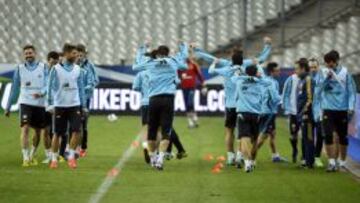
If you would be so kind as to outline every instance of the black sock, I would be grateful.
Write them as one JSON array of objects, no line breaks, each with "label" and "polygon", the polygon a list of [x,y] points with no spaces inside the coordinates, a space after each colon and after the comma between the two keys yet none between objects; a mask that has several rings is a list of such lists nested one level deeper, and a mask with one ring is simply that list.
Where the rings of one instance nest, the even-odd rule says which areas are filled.
[{"label": "black sock", "polygon": [[61,136],[61,141],[60,145],[59,154],[60,155],[64,157],[65,157],[65,151],[67,143],[67,138],[68,136],[66,135],[62,137]]},{"label": "black sock", "polygon": [[170,143],[173,143],[177,149],[178,152],[185,152],[185,149],[184,149],[182,144],[175,130],[173,129],[172,129],[170,137]]},{"label": "black sock", "polygon": [[169,142],[169,144],[166,151],[167,153],[171,153],[172,151],[172,146],[173,144],[170,137]]},{"label": "black sock", "polygon": [[295,139],[290,139],[290,141],[293,151],[297,151],[298,150],[297,147],[297,140]]}]

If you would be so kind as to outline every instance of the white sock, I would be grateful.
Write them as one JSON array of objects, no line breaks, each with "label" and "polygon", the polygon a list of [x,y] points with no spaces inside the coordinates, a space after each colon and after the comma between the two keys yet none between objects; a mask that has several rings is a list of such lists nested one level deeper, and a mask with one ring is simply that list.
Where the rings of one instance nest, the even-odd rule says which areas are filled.
[{"label": "white sock", "polygon": [[233,161],[235,157],[235,156],[234,152],[229,151],[231,152],[227,152],[227,157],[228,161]]},{"label": "white sock", "polygon": [[332,165],[336,165],[336,163],[335,159],[331,158],[329,160],[329,164]]},{"label": "white sock", "polygon": [[164,152],[159,152],[158,161],[159,163],[163,163],[163,161],[165,154]]},{"label": "white sock", "polygon": [[70,150],[69,145],[70,144],[66,144],[66,147],[65,152],[68,152]]},{"label": "white sock", "polygon": [[69,152],[68,159],[74,159],[75,157],[75,150],[71,149],[69,149]]},{"label": "white sock", "polygon": [[45,155],[47,159],[51,159],[51,151],[52,150],[48,149],[43,150],[45,151]]},{"label": "white sock", "polygon": [[194,126],[194,123],[192,119],[188,117],[188,122],[189,126]]},{"label": "white sock", "polygon": [[243,155],[242,152],[238,151],[236,153],[236,161],[241,161],[243,159]]},{"label": "white sock", "polygon": [[345,166],[346,162],[346,160],[339,160],[339,166]]},{"label": "white sock", "polygon": [[244,161],[245,163],[245,171],[246,169],[246,168],[251,166],[251,160],[246,160]]},{"label": "white sock", "polygon": [[198,122],[198,117],[196,113],[194,113],[192,118],[194,122],[198,123],[196,122]]},{"label": "white sock", "polygon": [[25,161],[29,161],[30,157],[29,159],[29,150],[28,149],[24,149],[23,147],[22,152],[24,162]]},{"label": "white sock", "polygon": [[142,145],[143,149],[148,149],[148,144],[145,140],[143,143],[142,141]]},{"label": "white sock", "polygon": [[150,152],[149,150],[149,154],[151,161],[151,162],[155,162],[156,160],[156,152]]},{"label": "white sock", "polygon": [[33,158],[36,152],[36,150],[37,148],[33,146],[32,145],[30,152],[30,158]]},{"label": "white sock", "polygon": [[58,153],[57,152],[55,153],[56,152],[51,152],[52,160],[52,161],[56,161],[57,163],[58,159]]}]

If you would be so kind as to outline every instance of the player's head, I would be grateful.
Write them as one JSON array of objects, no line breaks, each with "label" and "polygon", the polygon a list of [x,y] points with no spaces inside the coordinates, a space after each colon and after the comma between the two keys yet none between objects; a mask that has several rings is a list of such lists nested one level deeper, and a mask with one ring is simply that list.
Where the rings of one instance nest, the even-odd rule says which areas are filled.
[{"label": "player's head", "polygon": [[296,60],[295,66],[297,70],[298,68],[298,75],[302,76],[306,74],[307,73],[309,73],[310,69],[308,61],[306,58],[300,58],[297,62]]},{"label": "player's head", "polygon": [[313,58],[312,58],[310,59],[309,60],[309,64],[310,70],[312,73],[316,73],[318,71],[319,67],[319,63],[317,59]]},{"label": "player's head", "polygon": [[338,64],[340,57],[340,53],[335,50],[331,50],[331,51],[327,53],[324,55],[324,59],[325,63],[328,68],[336,68],[336,67]]},{"label": "player's head", "polygon": [[249,65],[251,66],[247,66],[245,72],[248,76],[252,76],[254,77],[258,74],[257,73],[258,70],[256,65]]},{"label": "player's head", "polygon": [[86,58],[87,54],[86,46],[83,44],[78,44],[76,47],[77,50],[79,55],[79,62],[83,62]]},{"label": "player's head", "polygon": [[78,53],[77,48],[76,46],[72,44],[67,43],[65,44],[64,45],[62,51],[64,59],[69,62],[71,63],[75,63],[78,57]]},{"label": "player's head", "polygon": [[242,65],[243,63],[243,51],[241,50],[235,49],[237,50],[233,50],[232,59],[232,63],[235,65]]},{"label": "player's head", "polygon": [[169,56],[170,51],[169,47],[165,46],[166,45],[162,45],[158,47],[156,53],[156,58],[163,58]]},{"label": "player's head", "polygon": [[29,44],[30,45],[25,45],[23,48],[23,52],[24,58],[26,61],[30,63],[35,61],[36,55],[36,49],[33,45]]},{"label": "player's head", "polygon": [[278,77],[280,74],[280,69],[277,63],[275,62],[269,62],[267,65],[266,70],[268,74],[269,75],[273,77]]},{"label": "player's head", "polygon": [[55,51],[50,51],[52,52],[49,52],[47,56],[47,60],[49,67],[51,67],[55,65],[59,62],[59,57],[60,59],[59,53]]}]

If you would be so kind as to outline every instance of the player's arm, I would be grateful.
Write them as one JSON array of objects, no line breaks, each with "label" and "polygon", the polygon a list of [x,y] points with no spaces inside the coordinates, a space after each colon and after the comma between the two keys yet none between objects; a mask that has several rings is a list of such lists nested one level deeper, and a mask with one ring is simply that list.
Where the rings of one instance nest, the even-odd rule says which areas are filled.
[{"label": "player's arm", "polygon": [[141,71],[145,70],[151,66],[154,65],[156,65],[158,62],[151,60],[147,61],[143,61],[139,63],[135,64],[133,64],[132,69],[135,71]]},{"label": "player's arm", "polygon": [[273,83],[270,89],[270,95],[272,102],[273,105],[277,107],[281,102],[281,97],[279,93],[279,91],[276,85],[276,84]]},{"label": "player's arm", "polygon": [[47,97],[46,95],[47,105],[46,110],[50,112],[53,110],[53,91],[57,91],[56,90],[58,87],[58,79],[57,74],[55,68],[52,68],[49,74],[47,85]]},{"label": "player's arm", "polygon": [[12,81],[12,85],[10,95],[8,99],[5,111],[5,116],[9,117],[10,115],[10,111],[11,105],[15,102],[16,98],[19,93],[20,89],[20,80],[19,67],[16,67],[15,71],[13,75]]},{"label": "player's arm", "polygon": [[49,69],[47,65],[45,63],[44,66],[44,74],[43,83],[43,87],[40,94],[40,97],[45,97],[47,93],[47,85],[49,74]]},{"label": "player's arm", "polygon": [[98,75],[96,71],[96,66],[94,64],[90,63],[89,65],[89,69],[91,74],[90,74],[92,77],[92,88],[94,89],[99,83],[99,79]]},{"label": "player's arm", "polygon": [[136,54],[134,64],[136,64],[140,63],[144,61],[146,61],[150,59],[150,57],[145,56],[146,51],[147,51],[148,46],[146,43],[138,47],[137,51],[136,49]]},{"label": "player's arm", "polygon": [[310,77],[306,77],[306,92],[307,98],[305,106],[303,110],[304,113],[309,111],[313,100],[312,83],[311,79]]},{"label": "player's arm", "polygon": [[265,37],[264,40],[264,45],[263,50],[256,56],[258,57],[245,59],[243,61],[243,65],[242,65],[245,70],[248,66],[252,65],[261,64],[265,62],[269,57],[271,53],[272,49],[271,43],[271,39],[269,37]]},{"label": "player's arm", "polygon": [[[194,48],[194,52],[196,57],[205,61],[210,64],[214,62],[213,61],[217,59],[218,58],[210,54],[205,52],[206,51],[199,49],[201,48]],[[232,63],[231,61],[224,59],[218,59],[217,66],[222,67],[226,66],[230,66]]]},{"label": "player's arm", "polygon": [[202,86],[203,86],[204,82],[204,78],[202,74],[200,66],[195,62],[193,61],[194,66],[195,64],[196,75]]},{"label": "player's arm", "polygon": [[229,74],[229,73],[233,71],[233,69],[237,69],[235,67],[227,66],[219,68],[215,68],[218,67],[219,67],[218,64],[221,60],[216,58],[210,66],[208,70],[208,73],[211,74],[217,74],[223,76],[225,76]]},{"label": "player's arm", "polygon": [[287,110],[288,112],[288,107],[290,96],[291,90],[291,86],[290,88],[292,81],[291,83],[292,76],[289,76],[286,80],[284,84],[284,85],[282,93],[282,99],[281,97],[282,101],[282,107],[284,110],[286,115],[288,113]]},{"label": "player's arm", "polygon": [[215,72],[216,66],[219,61],[217,58],[215,58],[209,68],[208,71],[209,74],[215,74]]},{"label": "player's arm", "polygon": [[272,49],[271,43],[271,39],[269,37],[265,37],[264,40],[264,45],[263,49],[259,54],[257,57],[257,60],[259,63],[260,64],[264,63],[269,57],[271,53]]},{"label": "player's arm", "polygon": [[90,72],[83,69],[81,69],[81,71],[83,75],[83,81],[84,89],[85,93],[92,90],[94,87],[95,81],[94,83],[94,78],[93,78],[91,73]]},{"label": "player's arm", "polygon": [[135,78],[132,85],[132,89],[139,92],[141,91],[141,87],[142,83],[140,75],[140,73],[138,73]]},{"label": "player's arm", "polygon": [[347,85],[346,83],[347,91],[349,96],[348,103],[349,101],[348,105],[349,113],[352,115],[355,109],[356,103],[356,86],[354,81],[351,75],[349,74],[347,74]]},{"label": "player's arm", "polygon": [[169,63],[171,67],[172,68],[176,71],[181,70],[187,70],[188,68],[188,63],[187,65],[186,60],[180,58],[172,57],[171,58],[165,59],[163,59],[167,62],[165,63]]},{"label": "player's arm", "polygon": [[85,93],[84,80],[85,76],[84,71],[80,71],[80,75],[77,80],[77,82],[79,94],[80,101],[83,111],[86,112],[88,111],[86,104]]},{"label": "player's arm", "polygon": [[178,48],[179,50],[173,58],[174,58],[178,61],[186,61],[186,60],[189,56],[189,49],[187,44],[183,42],[179,42]]}]

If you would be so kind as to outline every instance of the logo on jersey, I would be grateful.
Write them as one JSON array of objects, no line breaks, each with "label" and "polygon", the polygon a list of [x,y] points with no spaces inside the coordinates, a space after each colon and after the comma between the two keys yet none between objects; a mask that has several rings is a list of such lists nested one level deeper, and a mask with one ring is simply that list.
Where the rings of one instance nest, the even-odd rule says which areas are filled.
[{"label": "logo on jersey", "polygon": [[31,82],[29,81],[25,83],[25,86],[31,86]]},{"label": "logo on jersey", "polygon": [[68,88],[70,87],[70,84],[68,83],[64,83],[63,87]]}]

